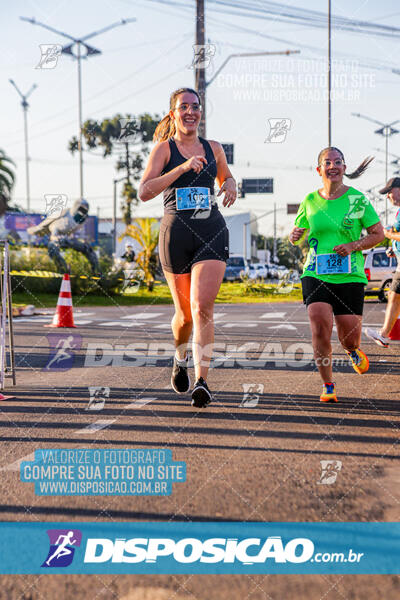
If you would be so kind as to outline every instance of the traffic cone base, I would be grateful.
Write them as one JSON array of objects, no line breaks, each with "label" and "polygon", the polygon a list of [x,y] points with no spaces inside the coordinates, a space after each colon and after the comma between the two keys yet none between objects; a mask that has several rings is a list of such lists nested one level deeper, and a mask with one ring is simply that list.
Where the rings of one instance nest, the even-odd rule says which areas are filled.
[{"label": "traffic cone base", "polygon": [[70,279],[68,274],[64,274],[58,300],[55,314],[52,323],[44,326],[47,327],[61,328],[59,327],[75,328],[73,316],[72,296],[71,292]]},{"label": "traffic cone base", "polygon": [[397,318],[397,319],[389,335],[389,339],[391,340],[395,340],[400,341],[400,318]]},{"label": "traffic cone base", "polygon": [[0,401],[5,400],[12,399],[16,397],[14,396],[6,396],[0,393]]}]

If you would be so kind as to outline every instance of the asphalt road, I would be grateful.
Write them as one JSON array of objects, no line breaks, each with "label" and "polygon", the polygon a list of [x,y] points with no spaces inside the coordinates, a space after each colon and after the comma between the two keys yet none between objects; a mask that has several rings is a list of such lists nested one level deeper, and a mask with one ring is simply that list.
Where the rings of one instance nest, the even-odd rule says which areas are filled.
[{"label": "asphalt road", "polygon": [[[216,306],[217,356],[207,381],[216,399],[207,409],[198,412],[190,406],[190,396],[177,396],[169,385],[172,356],[170,325],[173,306],[116,307],[75,309],[76,330],[46,329],[52,314],[14,320],[18,385],[13,389],[8,378],[6,392],[16,397],[0,403],[1,477],[0,510],[3,521],[145,520],[226,521],[399,521],[400,494],[399,439],[400,405],[398,344],[384,351],[363,336],[362,347],[370,359],[370,371],[361,377],[353,371],[334,337],[335,378],[340,403],[326,406],[319,402],[321,386],[313,361],[306,311],[301,303],[244,304]],[[130,600],[175,598],[217,599],[234,598],[268,599],[399,598],[399,577],[386,576],[235,576],[233,592],[231,576],[62,576],[1,576],[0,598],[83,598],[87,596]],[[20,460],[32,460],[36,448],[111,448],[171,448],[175,460],[187,462],[187,482],[174,484],[172,496],[47,497],[35,495],[32,484],[19,481]],[[384,315],[384,305],[368,300],[365,307],[364,325],[380,325]],[[333,484],[322,485],[321,460],[335,461],[341,467]],[[100,387],[100,395],[107,396],[102,410],[88,410],[92,387]],[[56,357],[55,344],[65,347]]]}]

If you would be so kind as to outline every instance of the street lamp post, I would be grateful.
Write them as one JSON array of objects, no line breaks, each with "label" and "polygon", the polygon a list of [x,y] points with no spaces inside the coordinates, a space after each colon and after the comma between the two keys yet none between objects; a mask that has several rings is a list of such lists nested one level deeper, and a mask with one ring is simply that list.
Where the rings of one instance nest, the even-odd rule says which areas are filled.
[{"label": "street lamp post", "polygon": [[26,180],[27,211],[29,214],[30,208],[30,188],[29,165],[28,136],[27,112],[29,105],[27,99],[31,94],[37,87],[37,85],[33,84],[29,91],[24,95],[19,89],[13,80],[9,78],[9,81],[14,87],[20,96],[22,100],[21,105],[23,109],[24,117],[24,129],[25,151],[25,158]]},{"label": "street lamp post", "polygon": [[288,208],[276,208],[276,204],[274,204],[274,209],[266,212],[257,217],[243,224],[243,251],[244,259],[247,260],[247,226],[256,221],[264,217],[269,215],[274,214],[274,259],[276,254],[276,212],[282,211],[286,211]]},{"label": "street lamp post", "polygon": [[117,179],[113,179],[113,219],[112,223],[113,239],[113,252],[115,255],[116,251],[116,235],[117,233],[116,228],[117,216],[116,218],[117,212],[117,183],[118,183],[128,178],[125,176]]},{"label": "street lamp post", "polygon": [[[400,121],[400,119],[394,121],[390,123],[385,123],[361,114],[359,113],[352,113],[352,115],[369,121],[377,124],[382,126],[374,132],[385,137],[385,184],[388,179],[388,141],[389,137],[400,132],[392,126]],[[386,197],[385,202],[385,224],[387,224],[388,212],[388,202]]]},{"label": "street lamp post", "polygon": [[[101,51],[87,44],[85,41],[106,32],[116,27],[136,21],[136,18],[122,19],[119,21],[80,38],[76,38],[64,32],[55,29],[43,23],[37,21],[33,18],[20,17],[21,20],[26,21],[34,25],[40,26],[48,30],[72,41],[73,42],[62,48],[62,53],[67,54],[77,60],[78,74],[78,108],[79,130],[79,163],[80,185],[80,196],[82,199],[84,194],[83,175],[83,159],[82,136],[82,92],[81,69],[81,60],[91,56],[101,54]],[[81,46],[85,46],[86,54],[82,54],[82,50]],[[76,54],[71,51],[76,44]]]}]

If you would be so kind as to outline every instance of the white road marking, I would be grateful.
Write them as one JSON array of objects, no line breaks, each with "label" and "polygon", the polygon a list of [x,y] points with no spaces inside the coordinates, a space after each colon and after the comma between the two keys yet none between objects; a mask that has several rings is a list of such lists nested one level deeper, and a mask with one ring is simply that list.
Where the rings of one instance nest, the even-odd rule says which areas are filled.
[{"label": "white road marking", "polygon": [[145,323],[136,323],[136,324],[132,322],[113,321],[111,322],[106,322],[100,323],[101,326],[114,327],[118,326],[123,327],[132,327],[135,325],[142,325]]},{"label": "white road marking", "polygon": [[1,468],[0,471],[20,471],[20,464],[25,461],[34,461],[35,457],[34,451],[33,453],[27,455]]},{"label": "white road marking", "polygon": [[149,312],[145,313],[141,312],[143,313],[139,313],[128,315],[121,317],[123,319],[139,319],[137,320],[146,319],[151,319],[156,318],[160,316],[163,316],[163,313],[155,313]]},{"label": "white road marking", "polygon": [[296,332],[297,328],[296,327],[290,324],[283,324],[279,325],[276,325],[268,327],[268,329],[283,330],[295,330]]},{"label": "white road marking", "polygon": [[264,313],[264,314],[260,316],[260,318],[265,319],[283,319],[287,313],[285,312],[267,312],[269,313]]},{"label": "white road marking", "polygon": [[225,316],[227,314],[225,313],[214,313],[214,320],[218,320]]},{"label": "white road marking", "polygon": [[243,327],[243,323],[246,323],[246,327],[257,327],[258,325],[257,323],[241,322],[232,323],[224,323],[221,327],[228,328]]},{"label": "white road marking", "polygon": [[140,398],[127,405],[124,407],[125,409],[142,407],[143,406],[157,399],[156,397],[149,397],[147,398]]},{"label": "white road marking", "polygon": [[74,319],[75,326],[76,325],[85,325],[90,324],[94,321],[90,320],[86,320]]},{"label": "white road marking", "polygon": [[171,329],[171,325],[168,323],[166,324],[154,325],[154,328],[161,329]]},{"label": "white road marking", "polygon": [[75,431],[74,433],[83,435],[90,434],[94,433],[107,427],[116,421],[116,419],[111,419],[113,420],[100,420],[90,424],[88,426],[81,429]]}]

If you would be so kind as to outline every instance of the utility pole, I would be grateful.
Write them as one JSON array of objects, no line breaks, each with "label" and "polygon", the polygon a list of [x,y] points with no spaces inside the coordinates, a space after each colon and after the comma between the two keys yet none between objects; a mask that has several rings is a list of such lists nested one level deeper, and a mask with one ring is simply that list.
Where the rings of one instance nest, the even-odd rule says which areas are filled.
[{"label": "utility pole", "polygon": [[[205,68],[195,68],[195,87],[199,95],[202,108],[201,118],[199,126],[199,133],[201,137],[206,138],[206,91]],[[205,21],[204,6],[205,0],[196,0],[196,45],[205,47]]]},{"label": "utility pole", "polygon": [[[361,114],[359,113],[351,113],[352,115],[369,121],[380,125],[381,127],[374,132],[375,133],[384,137],[385,137],[385,184],[388,179],[388,158],[389,154],[388,149],[388,139],[393,135],[400,132],[392,126],[399,122],[400,122],[400,119],[397,120],[390,123],[385,123]],[[388,218],[388,201],[386,196],[385,203],[385,223],[387,226]]]},{"label": "utility pole", "polygon": [[331,0],[328,0],[328,147],[331,147],[332,143],[331,136],[332,115],[331,112]]},{"label": "utility pole", "polygon": [[276,230],[276,203],[274,203],[274,230],[273,237],[274,235],[273,242],[273,261],[275,262],[277,254],[277,249]]},{"label": "utility pole", "polygon": [[13,80],[9,78],[9,81],[14,87],[20,96],[22,100],[21,105],[23,109],[24,117],[24,128],[25,150],[25,158],[26,180],[27,213],[31,212],[30,211],[30,188],[29,165],[28,137],[27,113],[29,105],[27,99],[36,88],[37,86],[35,83],[28,92],[24,95],[19,89]]}]

